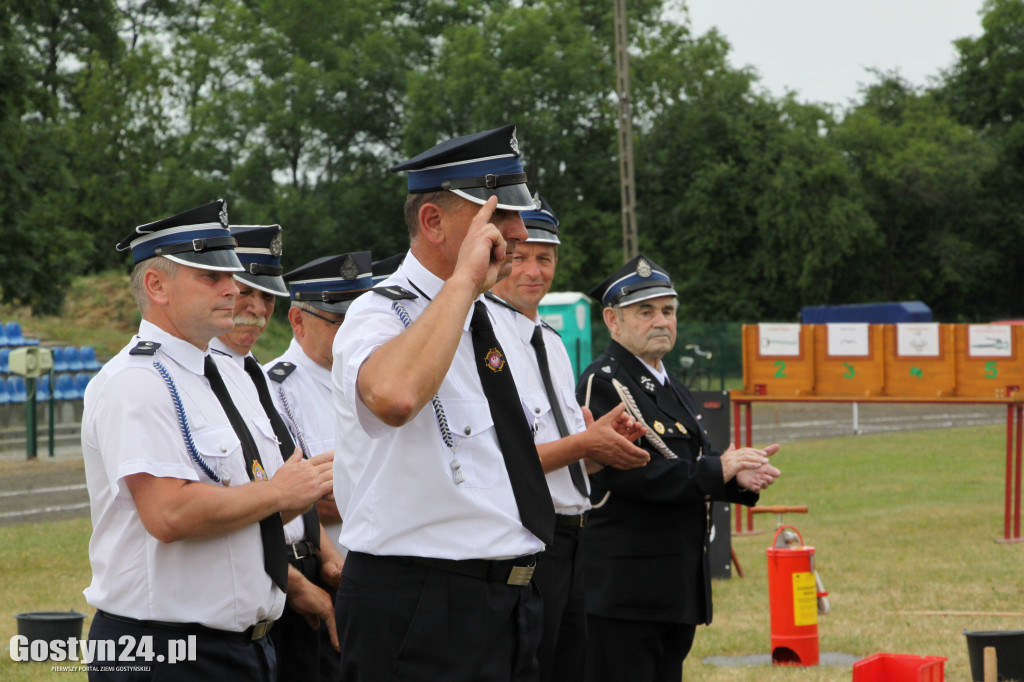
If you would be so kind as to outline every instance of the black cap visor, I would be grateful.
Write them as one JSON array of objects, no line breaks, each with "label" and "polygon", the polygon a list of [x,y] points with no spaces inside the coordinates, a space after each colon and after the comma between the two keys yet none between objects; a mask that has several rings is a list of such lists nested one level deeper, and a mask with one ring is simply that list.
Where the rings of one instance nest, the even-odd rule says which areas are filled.
[{"label": "black cap visor", "polygon": [[561,244],[558,235],[546,229],[538,228],[527,225],[527,231],[530,237],[525,241],[528,243],[543,243],[555,245]]},{"label": "black cap visor", "polygon": [[667,296],[674,297],[678,297],[677,293],[671,286],[665,285],[659,285],[628,292],[619,299],[612,303],[612,307],[621,308],[648,300]]},{"label": "black cap visor", "polygon": [[497,209],[516,211],[534,210],[536,205],[525,184],[503,185],[495,188],[480,187],[449,189],[454,193],[476,204],[484,205],[491,196],[496,196],[498,200]]},{"label": "black cap visor", "polygon": [[182,252],[162,255],[166,258],[184,265],[201,269],[218,271],[241,272],[245,270],[233,249],[216,249],[198,252]]},{"label": "black cap visor", "polygon": [[281,276],[261,275],[254,275],[247,272],[234,274],[235,279],[253,288],[278,296],[289,297],[289,292],[287,286]]}]

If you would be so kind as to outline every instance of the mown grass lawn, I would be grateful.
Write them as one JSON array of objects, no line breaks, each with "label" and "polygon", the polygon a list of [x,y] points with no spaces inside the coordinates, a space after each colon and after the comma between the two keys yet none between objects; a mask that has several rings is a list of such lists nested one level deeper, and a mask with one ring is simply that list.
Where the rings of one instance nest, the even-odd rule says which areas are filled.
[{"label": "mown grass lawn", "polygon": [[[971,679],[963,630],[1024,630],[1024,616],[921,615],[918,611],[1024,612],[1024,544],[1002,544],[1003,510],[1005,432],[1000,425],[850,437],[788,443],[774,459],[784,475],[762,498],[762,504],[807,504],[810,514],[787,517],[816,549],[817,567],[830,594],[832,612],[819,620],[820,650],[864,656],[884,652],[947,657],[945,679],[952,682]],[[768,533],[733,538],[733,545],[746,577],[715,581],[715,618],[712,627],[698,629],[694,648],[685,666],[686,682],[851,680],[850,666],[820,666],[813,668],[723,667],[702,663],[706,657],[769,654],[770,629],[765,550],[772,536]],[[87,551],[90,522],[83,520],[0,527],[0,564],[3,568],[4,588],[0,593],[0,641],[7,643],[16,632],[16,612],[75,609],[93,615],[80,593],[89,582]],[[0,655],[0,680],[84,680],[84,673],[53,673],[49,663],[14,663],[7,652]],[[755,526],[768,532],[774,528],[775,517],[756,516]],[[661,576],[668,590],[672,577]]]}]

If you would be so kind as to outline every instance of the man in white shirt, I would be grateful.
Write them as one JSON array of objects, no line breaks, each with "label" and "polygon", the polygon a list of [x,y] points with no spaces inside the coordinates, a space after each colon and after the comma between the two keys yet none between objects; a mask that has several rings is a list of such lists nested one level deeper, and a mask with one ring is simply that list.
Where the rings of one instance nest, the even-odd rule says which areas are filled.
[{"label": "man in white shirt", "polygon": [[539,557],[535,580],[543,598],[544,612],[543,636],[539,650],[540,678],[542,682],[583,682],[585,669],[586,624],[581,539],[590,506],[586,457],[594,470],[606,464],[624,469],[647,465],[649,454],[631,442],[644,434],[619,405],[596,422],[575,401],[575,380],[570,360],[558,333],[539,318],[538,307],[552,285],[558,259],[559,222],[550,206],[537,194],[538,209],[520,213],[530,237],[515,248],[510,275],[494,285],[492,292],[513,306],[531,322],[520,336],[540,389],[522,397],[532,407],[537,419],[536,441],[556,513],[556,538]]},{"label": "man in white shirt", "polygon": [[[283,540],[282,523],[303,512],[331,488],[330,458],[307,462],[297,453],[283,463],[274,434],[251,385],[237,369],[215,363],[208,353],[209,340],[231,328],[236,287],[231,273],[242,270],[228,228],[226,207],[221,200],[137,228],[117,245],[119,250],[131,250],[135,264],[130,286],[143,314],[139,335],[102,369],[86,389],[82,441],[93,528],[89,554],[94,578],[84,595],[97,610],[88,639],[111,644],[100,650],[90,680],[112,679],[117,662],[127,641],[144,642],[154,660],[146,660],[136,679],[249,679],[273,682],[277,659],[267,632],[284,607],[288,565],[278,551]],[[195,660],[170,662],[169,650],[184,641],[195,641]]]},{"label": "man in white shirt", "polygon": [[535,207],[526,186],[513,125],[447,141],[392,169],[409,173],[405,214],[412,247],[396,273],[353,303],[335,340],[333,376],[339,470],[359,459],[358,474],[347,496],[341,542],[349,550],[336,603],[344,680],[535,680],[537,674],[536,653],[540,632],[540,598],[531,578],[537,555],[554,535],[554,512],[518,387],[530,383],[527,358],[506,309],[482,297],[498,278],[507,274],[515,244],[528,236],[518,212]]},{"label": "man in white shirt", "polygon": [[[285,544],[282,548],[289,562],[288,594],[285,610],[271,632],[278,658],[278,681],[316,682],[320,679],[333,680],[338,676],[337,638],[334,623],[333,593],[339,582],[343,560],[328,538],[320,523],[316,508],[312,508],[301,516],[284,525]],[[236,254],[246,271],[234,274],[239,293],[234,304],[234,328],[209,342],[211,350],[221,358],[243,369],[255,387],[261,403],[278,439],[282,456],[290,455],[296,447],[292,436],[274,401],[263,370],[250,351],[273,315],[276,297],[289,295],[283,278],[281,226],[231,226],[230,231],[237,241]]]}]

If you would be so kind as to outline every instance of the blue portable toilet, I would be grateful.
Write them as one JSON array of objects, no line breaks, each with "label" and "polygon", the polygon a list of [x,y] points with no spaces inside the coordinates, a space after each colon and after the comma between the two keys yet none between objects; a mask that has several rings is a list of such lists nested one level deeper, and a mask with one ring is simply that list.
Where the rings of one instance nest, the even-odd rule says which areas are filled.
[{"label": "blue portable toilet", "polygon": [[541,320],[553,328],[560,334],[569,356],[574,372],[574,378],[578,379],[581,373],[592,362],[592,349],[590,300],[585,294],[577,292],[550,292],[539,302],[538,313]]},{"label": "blue portable toilet", "polygon": [[920,301],[810,306],[801,309],[801,324],[854,323],[887,324],[915,322],[932,322],[932,312],[926,304]]}]

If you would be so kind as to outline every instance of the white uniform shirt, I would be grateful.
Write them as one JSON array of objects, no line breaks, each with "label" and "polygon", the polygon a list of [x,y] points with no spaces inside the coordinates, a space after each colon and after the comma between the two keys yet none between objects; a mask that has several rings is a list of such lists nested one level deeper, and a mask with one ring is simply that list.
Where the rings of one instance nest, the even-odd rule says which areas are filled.
[{"label": "white uniform shirt", "polygon": [[[535,375],[535,387],[528,391],[521,388],[522,399],[528,410],[535,415],[536,425],[535,441],[538,445],[560,440],[561,436],[550,403],[531,341],[536,326],[541,328],[553,386],[570,434],[582,432],[586,427],[582,411],[575,397],[575,382],[570,359],[559,335],[550,328],[515,311],[507,310],[508,315],[519,318],[515,323],[524,347],[524,353],[531,361],[530,366]],[[555,509],[557,514],[578,515],[590,509],[590,500],[578,491],[572,481],[569,467],[580,467],[589,492],[589,481],[581,460],[547,473],[546,477]]]},{"label": "white uniform shirt", "polygon": [[[191,458],[187,451],[170,391],[154,364],[159,363],[174,380],[196,448],[214,472],[229,477],[231,487],[250,483],[240,443],[203,373],[204,352],[144,320],[136,337],[91,380],[86,391],[82,428],[82,442],[93,529],[89,550],[93,579],[84,593],[89,605],[116,615],[145,620],[198,623],[217,629],[240,631],[261,620],[279,618],[286,598],[263,570],[263,548],[258,523],[218,537],[163,543],[145,531],[124,478],[137,472],[216,485]],[[270,422],[263,417],[254,388],[248,393],[227,361],[217,363],[239,412],[246,416],[267,474],[272,476],[282,463]],[[162,344],[154,355],[128,355],[141,340]]]},{"label": "white uniform shirt", "polygon": [[[214,353],[218,363],[227,362],[237,366],[251,382],[251,378],[245,370],[244,365],[246,357],[255,357],[250,353],[241,356],[218,338],[213,338],[209,344],[211,351],[220,351]],[[286,543],[293,543],[303,539],[305,528],[303,520],[300,515],[283,526]],[[272,397],[276,394],[276,385],[269,382],[268,389]],[[282,416],[286,425],[288,424],[288,419]],[[256,396],[258,401],[258,392]]]},{"label": "white uniform shirt", "polygon": [[[299,439],[296,430],[300,432],[311,457],[334,449],[334,418],[330,371],[311,360],[293,337],[287,350],[279,357],[266,363],[263,370],[267,373],[271,395],[298,447]],[[299,518],[285,526],[287,542],[294,542],[304,537],[303,519]],[[270,378],[270,370],[281,361],[293,363],[296,368],[281,382]],[[343,524],[323,524],[328,537],[336,544]],[[290,418],[281,398],[281,391],[285,395],[294,423]]]},{"label": "white uniform shirt", "polygon": [[[351,550],[380,555],[411,555],[451,559],[500,558],[537,553],[544,544],[522,525],[477,368],[469,328],[472,311],[467,312],[460,344],[438,392],[456,448],[455,455],[444,443],[430,402],[407,424],[396,428],[383,423],[361,402],[355,385],[360,365],[380,346],[406,329],[389,298],[369,291],[353,303],[334,342],[334,396],[337,413],[335,471],[336,498],[347,501],[341,543]],[[418,295],[417,299],[399,301],[414,321],[431,302],[445,283],[425,269],[410,252],[399,270],[379,286],[398,285]],[[510,316],[495,314],[496,304],[487,302],[491,320],[519,390],[529,385],[528,364]],[[454,458],[460,463],[465,482],[455,484],[452,466]]]}]

